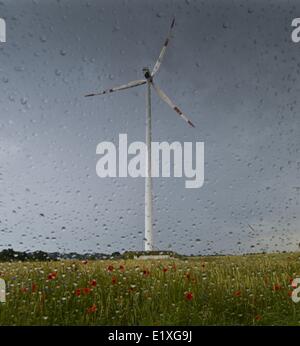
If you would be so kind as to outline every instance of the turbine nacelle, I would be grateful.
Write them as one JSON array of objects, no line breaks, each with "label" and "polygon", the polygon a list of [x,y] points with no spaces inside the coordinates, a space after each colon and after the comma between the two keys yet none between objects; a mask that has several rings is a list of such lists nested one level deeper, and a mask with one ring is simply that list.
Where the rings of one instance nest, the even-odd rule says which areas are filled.
[{"label": "turbine nacelle", "polygon": [[151,81],[152,79],[152,77],[150,71],[148,67],[145,67],[142,69],[145,79]]}]

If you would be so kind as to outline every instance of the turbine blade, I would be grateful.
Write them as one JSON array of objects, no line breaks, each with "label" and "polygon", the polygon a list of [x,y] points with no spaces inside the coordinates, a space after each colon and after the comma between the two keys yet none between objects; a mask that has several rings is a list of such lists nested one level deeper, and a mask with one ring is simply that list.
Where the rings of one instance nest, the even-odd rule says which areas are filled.
[{"label": "turbine blade", "polygon": [[181,118],[187,122],[190,126],[195,127],[195,126],[182,112],[170,99],[161,89],[152,82],[151,83],[152,85],[155,90],[161,99],[169,105]]},{"label": "turbine blade", "polygon": [[88,97],[101,95],[117,91],[123,90],[145,84],[146,82],[146,80],[135,80],[137,81],[132,81],[128,83],[117,87],[112,87],[114,88],[107,89],[103,91],[89,94],[85,95],[85,97]]},{"label": "turbine blade", "polygon": [[153,76],[156,74],[159,69],[163,59],[169,42],[171,37],[172,30],[174,26],[175,22],[175,18],[173,18],[169,31],[168,35],[165,41],[159,56],[158,59],[155,64],[151,74]]}]

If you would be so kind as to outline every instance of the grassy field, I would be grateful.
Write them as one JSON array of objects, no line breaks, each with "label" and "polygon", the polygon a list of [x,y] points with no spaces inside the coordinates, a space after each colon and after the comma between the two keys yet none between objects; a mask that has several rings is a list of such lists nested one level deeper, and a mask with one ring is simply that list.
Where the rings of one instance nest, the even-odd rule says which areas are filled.
[{"label": "grassy field", "polygon": [[0,277],[7,281],[7,302],[0,304],[0,325],[300,325],[300,304],[295,304],[290,297],[292,289],[291,280],[300,276],[300,254],[296,253],[282,254],[215,257],[201,257],[184,260],[142,261],[138,260],[116,261],[94,261],[88,262],[72,261],[52,262],[0,263]]}]

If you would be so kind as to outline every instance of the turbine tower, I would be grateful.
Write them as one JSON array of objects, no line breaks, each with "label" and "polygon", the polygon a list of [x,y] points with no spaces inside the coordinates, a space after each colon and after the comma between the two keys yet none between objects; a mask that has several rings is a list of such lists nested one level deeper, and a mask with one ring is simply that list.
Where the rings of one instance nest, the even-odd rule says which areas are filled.
[{"label": "turbine tower", "polygon": [[173,18],[168,34],[158,58],[151,73],[148,67],[143,68],[144,79],[132,81],[126,84],[101,91],[85,95],[85,97],[89,97],[107,94],[110,93],[135,87],[146,84],[146,137],[147,155],[146,166],[145,189],[145,245],[145,251],[154,251],[153,234],[153,225],[152,188],[151,165],[151,139],[152,135],[151,128],[151,86],[161,99],[165,102],[184,120],[191,126],[195,127],[194,125],[170,99],[153,81],[155,75],[158,71],[160,67],[167,49],[175,22],[175,18]]}]

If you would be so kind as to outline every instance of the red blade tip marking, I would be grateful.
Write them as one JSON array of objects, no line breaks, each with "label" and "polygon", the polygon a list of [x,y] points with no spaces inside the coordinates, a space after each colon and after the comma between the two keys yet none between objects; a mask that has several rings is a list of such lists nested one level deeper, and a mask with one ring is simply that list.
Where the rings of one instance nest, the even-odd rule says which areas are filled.
[{"label": "red blade tip marking", "polygon": [[188,123],[191,127],[195,128],[195,125],[189,120],[188,119]]}]

